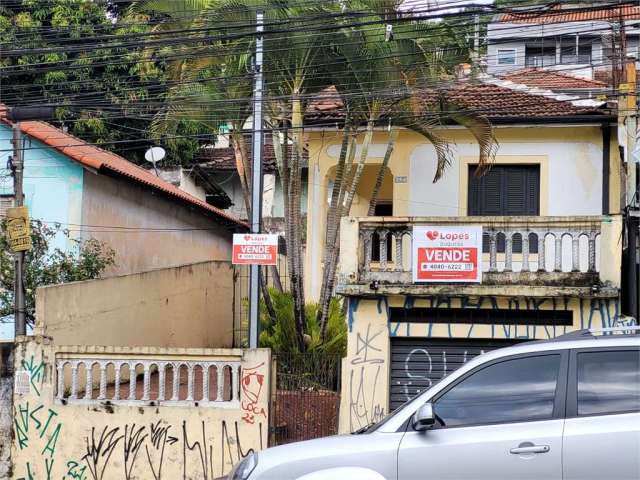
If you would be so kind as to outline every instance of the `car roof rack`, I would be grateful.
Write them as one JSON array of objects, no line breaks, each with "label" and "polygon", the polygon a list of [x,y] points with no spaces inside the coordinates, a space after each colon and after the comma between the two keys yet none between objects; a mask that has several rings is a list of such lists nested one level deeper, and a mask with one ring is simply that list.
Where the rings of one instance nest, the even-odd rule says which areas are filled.
[{"label": "car roof rack", "polygon": [[619,326],[617,327],[584,329],[573,331],[555,338],[555,340],[573,340],[589,338],[593,338],[617,336],[625,336],[640,335],[640,326]]}]

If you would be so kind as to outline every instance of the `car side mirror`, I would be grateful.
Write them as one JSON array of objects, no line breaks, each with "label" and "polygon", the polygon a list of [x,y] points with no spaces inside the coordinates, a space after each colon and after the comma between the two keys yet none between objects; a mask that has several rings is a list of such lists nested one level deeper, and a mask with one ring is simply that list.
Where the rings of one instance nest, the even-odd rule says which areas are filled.
[{"label": "car side mirror", "polygon": [[435,424],[436,419],[432,403],[426,403],[420,407],[414,415],[412,421],[412,425],[415,431],[425,431],[431,429]]}]

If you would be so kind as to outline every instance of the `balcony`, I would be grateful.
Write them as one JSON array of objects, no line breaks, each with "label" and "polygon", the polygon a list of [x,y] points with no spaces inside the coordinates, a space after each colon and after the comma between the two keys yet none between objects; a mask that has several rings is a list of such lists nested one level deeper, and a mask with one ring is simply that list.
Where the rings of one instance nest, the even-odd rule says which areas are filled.
[{"label": "balcony", "polygon": [[525,55],[525,67],[534,67],[536,68],[552,66],[556,65],[556,58],[555,54],[550,55]]},{"label": "balcony", "polygon": [[[542,295],[610,296],[616,294],[620,281],[621,223],[618,217],[585,216],[581,217],[508,217],[348,218],[343,220],[341,235],[341,261],[338,291],[344,294],[415,294],[419,293],[436,294],[462,291],[490,295],[509,286],[513,292],[526,285],[531,296]],[[414,284],[411,271],[413,226],[437,226],[482,225],[483,231],[482,279],[481,284]]]}]

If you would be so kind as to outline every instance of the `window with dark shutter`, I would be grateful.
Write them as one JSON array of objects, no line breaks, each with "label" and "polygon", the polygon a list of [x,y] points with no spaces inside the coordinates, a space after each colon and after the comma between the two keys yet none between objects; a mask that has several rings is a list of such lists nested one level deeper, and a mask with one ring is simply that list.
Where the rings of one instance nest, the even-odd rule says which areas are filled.
[{"label": "window with dark shutter", "polygon": [[[540,190],[540,165],[495,165],[484,175],[478,178],[475,174],[477,165],[469,165],[468,200],[468,215],[473,216],[539,216]],[[513,253],[522,253],[522,239],[516,236],[513,242]],[[530,237],[530,253],[537,253],[537,239],[533,233]],[[505,248],[504,236],[498,236],[498,252],[504,252]],[[486,236],[483,248],[485,252],[489,251],[488,239]]]}]

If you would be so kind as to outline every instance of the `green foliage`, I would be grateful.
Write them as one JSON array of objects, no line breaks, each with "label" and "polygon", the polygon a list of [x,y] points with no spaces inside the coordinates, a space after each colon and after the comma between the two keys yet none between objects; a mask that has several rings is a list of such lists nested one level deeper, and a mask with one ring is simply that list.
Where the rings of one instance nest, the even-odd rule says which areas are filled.
[{"label": "green foliage", "polygon": [[149,127],[171,85],[170,73],[165,63],[149,58],[144,45],[130,36],[148,33],[152,28],[152,16],[128,11],[129,2],[110,0],[18,0],[11,2],[0,2],[0,38],[3,54],[0,58],[0,77],[2,84],[2,102],[10,106],[35,104],[44,102],[61,106],[57,110],[57,120],[69,128],[69,132],[91,143],[96,143],[137,163],[144,163],[144,153],[150,145],[163,145],[168,151],[166,164],[189,164],[199,146],[199,135],[209,133],[208,129],[198,126],[179,124],[173,133],[180,138],[154,135]]},{"label": "green foliage", "polygon": [[[299,353],[299,348],[294,317],[294,300],[290,293],[282,293],[272,289],[270,292],[277,318],[273,323],[262,306],[260,342],[261,347],[270,348],[276,353]],[[323,353],[333,355],[345,356],[347,343],[347,328],[345,316],[342,310],[342,302],[337,298],[333,298],[331,302],[326,341],[322,340],[320,327],[317,317],[319,304],[307,304],[305,313],[306,321],[306,332],[305,341],[308,353]]]},{"label": "green foliage", "polygon": [[[26,314],[28,322],[33,323],[35,316],[35,293],[37,288],[41,286],[93,279],[99,277],[105,269],[115,264],[115,251],[103,243],[93,239],[82,241],[76,240],[69,237],[69,232],[61,229],[59,225],[51,227],[39,221],[31,221],[31,237],[33,245],[33,249],[25,254],[25,274]],[[0,318],[13,315],[14,311],[14,255],[10,252],[6,232],[6,222],[1,222],[0,227]],[[74,243],[75,247],[68,252],[57,248],[51,248],[51,244],[55,237],[62,234],[67,240]]]}]

